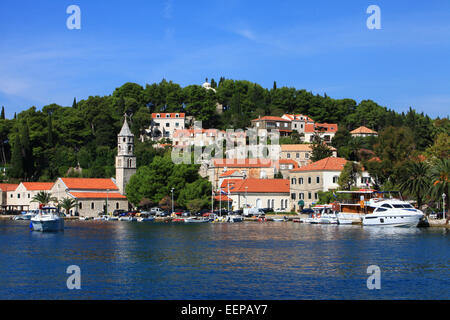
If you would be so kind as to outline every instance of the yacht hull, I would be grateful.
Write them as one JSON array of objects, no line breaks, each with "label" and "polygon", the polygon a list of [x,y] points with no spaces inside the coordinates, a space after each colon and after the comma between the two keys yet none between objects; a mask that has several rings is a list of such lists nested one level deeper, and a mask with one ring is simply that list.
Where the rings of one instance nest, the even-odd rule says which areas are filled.
[{"label": "yacht hull", "polygon": [[32,225],[34,231],[45,232],[55,232],[64,230],[64,219],[43,220],[37,220],[37,219],[31,221]]}]

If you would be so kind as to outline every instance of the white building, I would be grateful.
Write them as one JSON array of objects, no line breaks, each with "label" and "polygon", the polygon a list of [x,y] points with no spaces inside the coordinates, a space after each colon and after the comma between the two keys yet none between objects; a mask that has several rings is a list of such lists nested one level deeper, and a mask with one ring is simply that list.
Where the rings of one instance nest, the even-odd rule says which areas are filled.
[{"label": "white building", "polygon": [[[304,203],[304,207],[308,207],[319,201],[319,191],[327,191],[339,188],[338,181],[340,175],[347,161],[347,160],[343,158],[329,157],[302,167],[292,170],[290,174],[290,187],[292,206],[292,210],[299,210],[299,205],[298,203],[301,199]],[[362,188],[367,188],[371,182],[371,178],[367,171],[362,171],[362,174],[357,177],[357,187]]]},{"label": "white building", "polygon": [[11,190],[7,192],[7,200],[6,205],[9,209],[22,211],[35,210],[39,208],[39,203],[32,201],[34,196],[41,192],[49,192],[55,183],[52,182],[21,182],[15,190]]},{"label": "white building", "polygon": [[222,181],[221,188],[232,200],[232,206],[233,210],[236,210],[248,207],[249,208],[270,208],[277,211],[289,211],[289,180],[281,179],[231,179],[227,179]]},{"label": "white building", "polygon": [[175,130],[185,129],[185,124],[186,118],[185,113],[152,113],[152,120],[150,128],[146,130],[147,134],[155,141],[162,139],[168,139],[172,140]]},{"label": "white building", "polygon": [[363,126],[362,126],[358,128],[350,132],[350,133],[352,136],[353,137],[363,137],[374,136],[378,136],[378,133],[375,131]]}]

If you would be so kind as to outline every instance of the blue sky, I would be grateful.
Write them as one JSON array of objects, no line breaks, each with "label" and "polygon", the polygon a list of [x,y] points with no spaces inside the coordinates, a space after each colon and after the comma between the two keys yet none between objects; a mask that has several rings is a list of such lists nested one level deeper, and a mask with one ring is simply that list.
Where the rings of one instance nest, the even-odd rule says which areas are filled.
[{"label": "blue sky", "polygon": [[[206,77],[218,79],[222,76],[227,78],[249,80],[270,88],[276,79],[278,86],[290,86],[337,98],[369,99],[400,112],[412,107],[433,117],[450,115],[450,1],[444,1],[340,1],[286,1],[242,0],[212,1],[148,0],[108,1],[18,0],[0,2],[0,105],[5,105],[7,118],[34,105],[39,108],[51,103],[71,105],[74,97],[80,100],[92,95],[107,95],[126,82],[135,82],[143,85],[160,81],[165,78],[185,86],[191,84],[201,84]],[[367,8],[371,3],[381,7],[381,30],[370,30],[366,28]],[[81,30],[68,30],[66,8],[74,3],[81,8]]]}]

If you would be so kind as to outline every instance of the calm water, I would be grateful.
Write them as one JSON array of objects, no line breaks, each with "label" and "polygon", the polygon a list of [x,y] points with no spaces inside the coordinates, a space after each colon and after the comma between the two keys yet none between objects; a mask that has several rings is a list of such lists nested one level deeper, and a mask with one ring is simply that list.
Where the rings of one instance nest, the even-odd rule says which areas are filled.
[{"label": "calm water", "polygon": [[[0,221],[0,299],[449,299],[450,285],[450,232],[443,229],[401,229],[363,228],[359,226],[326,226],[280,223],[203,224],[199,225],[150,224],[123,222],[66,222],[66,229],[63,233],[45,234],[29,231],[28,222]],[[66,286],[66,268],[70,265],[77,265],[81,267],[82,290],[69,291]],[[378,265],[381,269],[381,290],[368,290],[366,285],[368,265]]]}]

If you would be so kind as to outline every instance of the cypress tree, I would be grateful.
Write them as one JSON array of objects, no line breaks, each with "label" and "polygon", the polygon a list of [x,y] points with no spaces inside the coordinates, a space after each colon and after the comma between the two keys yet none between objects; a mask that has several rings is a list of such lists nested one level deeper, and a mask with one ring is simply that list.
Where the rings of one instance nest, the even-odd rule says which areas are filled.
[{"label": "cypress tree", "polygon": [[14,143],[12,147],[11,156],[11,168],[9,172],[9,176],[16,178],[22,178],[24,175],[24,160],[22,152],[22,148],[20,138],[18,131],[17,131],[14,139]]},{"label": "cypress tree", "polygon": [[75,97],[72,105],[72,108],[77,108],[77,102]]},{"label": "cypress tree", "polygon": [[4,120],[5,118],[5,110],[3,105],[2,108],[0,118]]}]

